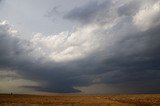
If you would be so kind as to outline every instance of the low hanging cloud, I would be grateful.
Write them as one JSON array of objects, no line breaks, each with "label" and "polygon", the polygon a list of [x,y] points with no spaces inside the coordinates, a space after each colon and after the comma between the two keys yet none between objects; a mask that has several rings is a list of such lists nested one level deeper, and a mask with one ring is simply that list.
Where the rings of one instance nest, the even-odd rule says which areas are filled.
[{"label": "low hanging cloud", "polygon": [[[104,93],[159,93],[160,86],[160,54],[160,35],[160,19],[159,21],[160,13],[160,3],[158,0],[150,1],[141,0],[143,1],[117,1],[107,0],[103,2],[92,2],[81,7],[76,7],[64,16],[64,19],[75,20],[82,24],[73,32],[63,32],[59,34],[47,36],[40,33],[34,35],[31,39],[27,40],[21,35],[10,27],[11,26],[3,21],[0,25],[0,68],[13,69],[25,79],[28,79],[40,83],[36,86],[30,85],[23,85],[23,87],[41,91],[59,93],[70,93],[83,92],[89,88],[100,85],[109,90],[104,90]],[[112,89],[120,88],[113,92]]]}]

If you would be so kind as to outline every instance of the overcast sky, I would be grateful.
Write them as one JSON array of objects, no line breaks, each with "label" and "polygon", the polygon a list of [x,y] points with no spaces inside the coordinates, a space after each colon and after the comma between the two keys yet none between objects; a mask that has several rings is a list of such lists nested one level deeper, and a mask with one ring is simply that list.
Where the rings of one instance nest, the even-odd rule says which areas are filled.
[{"label": "overcast sky", "polygon": [[139,93],[160,93],[160,0],[83,0],[85,1],[79,0],[0,0],[0,93],[7,93],[11,92],[16,93],[52,94],[62,94],[66,93],[75,94],[116,94]]}]

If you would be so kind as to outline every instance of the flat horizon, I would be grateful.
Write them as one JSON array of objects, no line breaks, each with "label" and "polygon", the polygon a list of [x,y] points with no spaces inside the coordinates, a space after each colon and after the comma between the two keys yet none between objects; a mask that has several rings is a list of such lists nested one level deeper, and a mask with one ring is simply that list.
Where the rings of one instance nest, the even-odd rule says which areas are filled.
[{"label": "flat horizon", "polygon": [[98,95],[143,94],[160,94],[160,15],[160,0],[84,0],[86,1],[78,0],[8,0],[0,0],[0,79],[0,93],[26,94],[53,95]]}]

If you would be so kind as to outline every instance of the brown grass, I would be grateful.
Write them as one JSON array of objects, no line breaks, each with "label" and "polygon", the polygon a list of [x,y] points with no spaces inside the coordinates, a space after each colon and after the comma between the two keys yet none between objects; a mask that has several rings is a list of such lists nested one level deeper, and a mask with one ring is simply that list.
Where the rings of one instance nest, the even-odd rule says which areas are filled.
[{"label": "brown grass", "polygon": [[128,95],[110,96],[44,96],[26,95],[0,95],[0,106],[45,106],[43,105],[48,106],[160,106],[160,95]]}]

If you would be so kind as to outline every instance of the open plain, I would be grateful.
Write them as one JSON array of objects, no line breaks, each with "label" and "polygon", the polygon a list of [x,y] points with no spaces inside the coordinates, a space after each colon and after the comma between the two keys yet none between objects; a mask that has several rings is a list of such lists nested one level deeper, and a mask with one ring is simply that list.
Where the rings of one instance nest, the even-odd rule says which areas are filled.
[{"label": "open plain", "polygon": [[19,95],[15,94],[13,95],[1,94],[0,97],[0,106],[160,106],[160,96],[159,94],[155,95],[134,95],[125,95],[107,96],[51,96],[33,95]]}]

